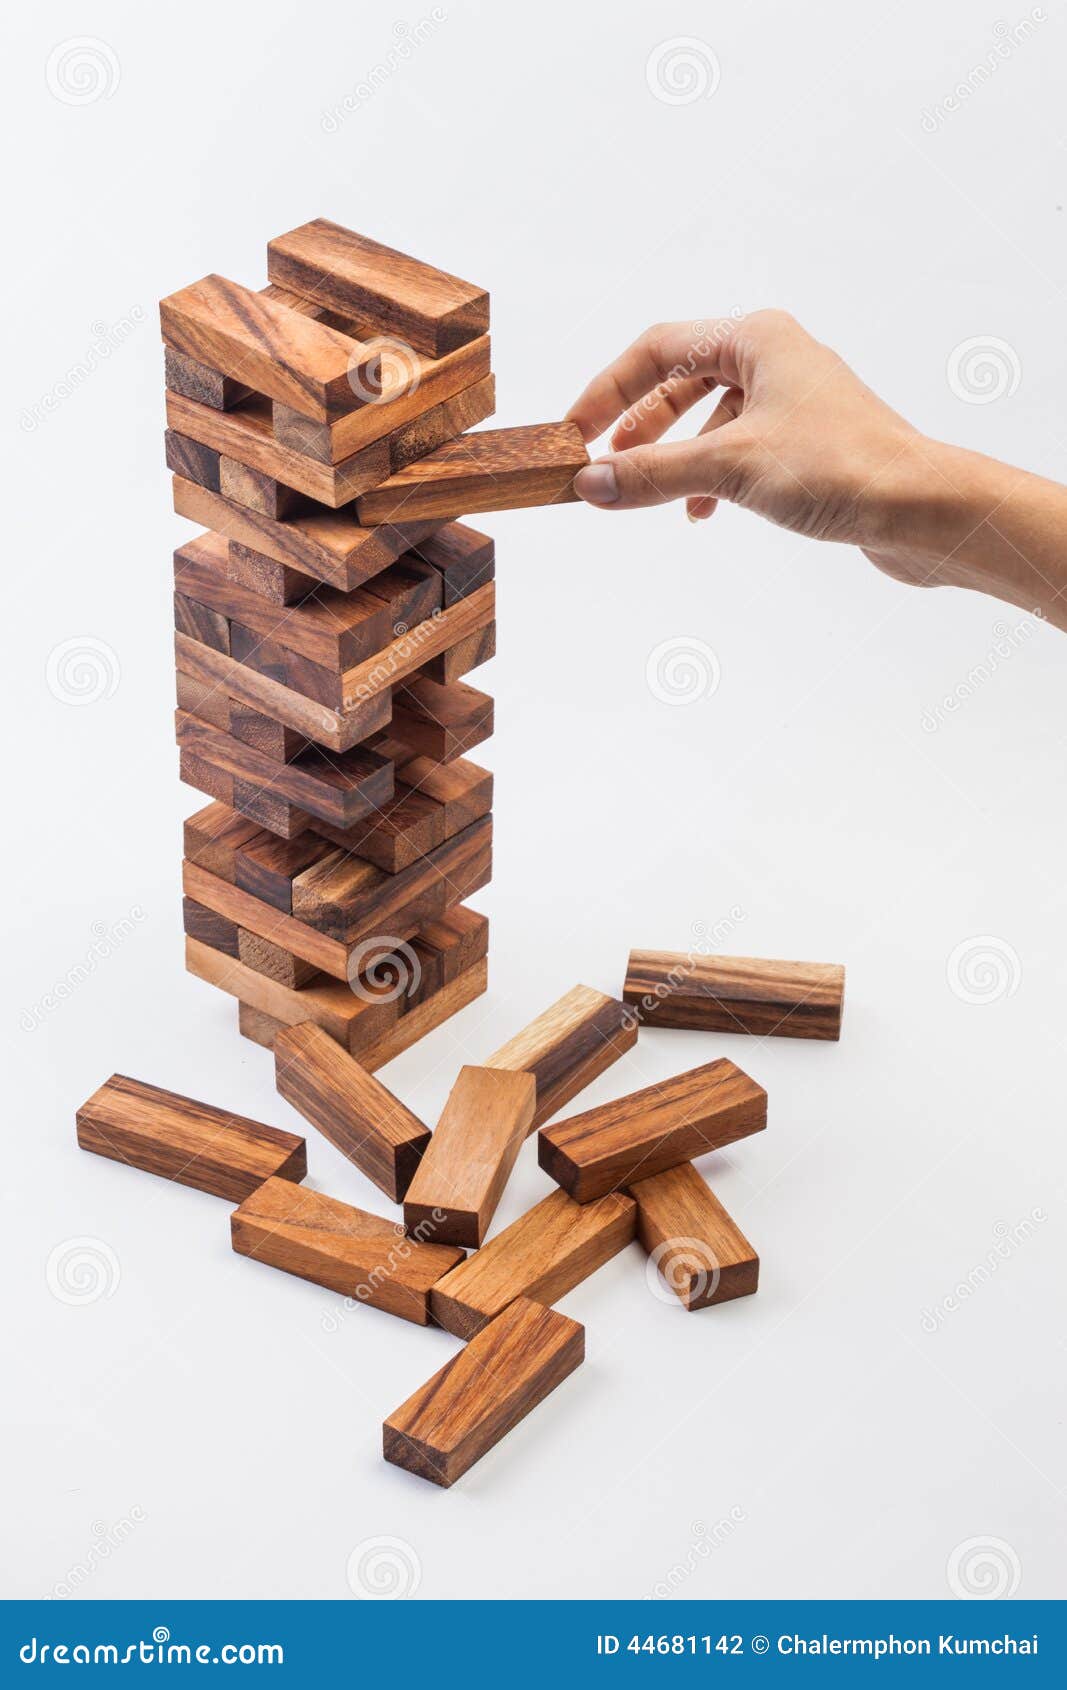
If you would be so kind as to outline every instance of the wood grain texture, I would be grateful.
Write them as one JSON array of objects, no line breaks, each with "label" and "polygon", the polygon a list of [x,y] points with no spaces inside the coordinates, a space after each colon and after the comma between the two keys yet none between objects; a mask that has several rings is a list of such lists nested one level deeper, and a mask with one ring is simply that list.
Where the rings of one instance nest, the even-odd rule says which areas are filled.
[{"label": "wood grain texture", "polygon": [[562,422],[467,433],[412,463],[357,500],[358,518],[364,524],[423,519],[447,520],[468,513],[553,504],[574,500],[573,479],[590,459],[576,425]]},{"label": "wood grain texture", "polygon": [[366,323],[374,331],[397,336],[417,350],[436,359],[489,331],[489,294],[463,280],[320,217],[268,242],[268,276],[276,285],[325,303],[335,310]]},{"label": "wood grain texture", "polygon": [[538,1089],[533,1127],[539,1127],[636,1043],[637,1025],[624,1004],[592,988],[578,984],[486,1060],[486,1067],[527,1071],[533,1075]]},{"label": "wood grain texture", "polygon": [[283,1030],[284,1024],[249,1004],[238,1001],[238,1027],[240,1035],[271,1051],[277,1036]]},{"label": "wood grain texture", "polygon": [[[261,901],[248,893],[187,860],[182,864],[183,893],[242,927],[284,947],[337,980],[347,983],[351,949]],[[409,933],[396,936],[407,938],[418,928],[416,923]]]},{"label": "wood grain texture", "polygon": [[220,491],[220,452],[168,426],[164,434],[166,464],[174,473],[216,493]]},{"label": "wood grain texture", "polygon": [[234,1251],[337,1292],[356,1303],[362,1303],[424,1326],[429,1323],[429,1292],[433,1283],[462,1257],[462,1252],[435,1243],[410,1241],[398,1224],[311,1189],[271,1178],[250,1195],[231,1215],[231,1234]]},{"label": "wood grain texture", "polygon": [[315,505],[286,520],[277,521],[179,476],[173,477],[173,497],[175,512],[295,571],[311,576],[346,592],[360,586],[430,534],[438,524],[428,521],[405,521],[402,525],[380,524],[372,528],[359,525],[351,506],[336,510]]},{"label": "wood grain texture", "polygon": [[404,1201],[405,1225],[410,1233],[432,1222],[437,1239],[476,1248],[481,1244],[533,1117],[536,1090],[532,1075],[467,1066],[461,1068],[432,1137],[415,1172]]},{"label": "wood grain texture", "polygon": [[[179,745],[201,759],[264,792],[270,793],[336,826],[347,827],[393,796],[393,771],[391,763],[361,746],[328,757],[312,745],[291,763],[280,763],[180,710],[176,714],[176,735]],[[244,809],[235,797],[234,808]]]},{"label": "wood grain texture", "polygon": [[388,436],[390,471],[395,473],[491,417],[495,408],[495,377],[489,375],[450,398],[442,401],[397,429]]},{"label": "wood grain texture", "polygon": [[[297,990],[321,979],[319,971],[299,957],[259,935],[238,928],[236,956],[245,966],[288,989]],[[203,937],[205,943],[211,944],[211,938],[195,933],[194,937]]]},{"label": "wood grain texture", "polygon": [[292,841],[278,839],[264,830],[259,830],[235,848],[233,883],[257,898],[288,914],[292,914],[292,885],[294,878],[328,853],[329,846],[314,830]]},{"label": "wood grain texture", "polygon": [[236,853],[241,844],[258,837],[259,833],[254,824],[225,805],[216,802],[205,806],[186,819],[183,831],[185,857],[211,875],[234,884],[236,880]]},{"label": "wood grain texture", "polygon": [[247,386],[165,345],[165,387],[185,397],[218,410],[229,410],[249,397],[251,391]]},{"label": "wood grain texture", "polygon": [[[309,746],[306,736],[278,721],[235,701],[227,700],[228,712],[224,727],[234,738],[275,761],[292,762]],[[190,706],[186,706],[195,715],[199,712]],[[212,725],[220,725],[209,716]],[[184,706],[179,698],[179,709]]]},{"label": "wood grain texture", "polygon": [[518,1298],[473,1338],[469,1344],[384,1421],[383,1433],[384,1459],[442,1487],[451,1486],[583,1362],[585,1329],[568,1318],[526,1298]]},{"label": "wood grain texture", "polygon": [[176,668],[175,685],[176,708],[195,715],[224,731],[233,731],[231,712],[243,710],[242,706],[236,704],[212,680],[202,680],[185,674],[180,668]]},{"label": "wood grain texture", "polygon": [[433,658],[495,620],[495,583],[487,582],[466,597],[414,629],[399,636],[375,656],[346,671],[342,677],[342,711],[347,712],[365,704],[376,695],[404,681]]},{"label": "wood grain texture", "polygon": [[186,938],[186,969],[195,977],[222,990],[277,1023],[292,1026],[311,1021],[343,1049],[357,1056],[388,1034],[399,1018],[396,1003],[385,996],[359,998],[346,983],[321,975],[299,989],[291,989],[243,963],[228,957],[194,938]]},{"label": "wood grain texture", "polygon": [[664,1281],[690,1311],[754,1293],[758,1287],[759,1257],[692,1163],[684,1163],[631,1185],[630,1192],[637,1206],[638,1237],[654,1260]]},{"label": "wood grain texture", "polygon": [[[490,344],[488,335],[479,337],[439,359],[428,358],[402,346],[392,347],[388,340],[376,342],[381,355],[381,392],[378,398],[330,424],[316,423],[276,401],[273,410],[274,435],[280,443],[322,463],[335,465],[377,441],[402,431],[407,425],[460,394],[482,383],[490,374]],[[473,422],[461,422],[450,432],[459,433]]]},{"label": "wood grain texture", "polygon": [[229,579],[276,606],[299,604],[321,584],[316,578],[282,563],[237,541],[229,540],[228,545],[228,560],[227,571]]},{"label": "wood grain texture", "polygon": [[235,923],[186,896],[183,900],[183,929],[186,934],[235,959],[239,954],[239,929]]},{"label": "wood grain texture", "polygon": [[389,1091],[318,1026],[309,1022],[289,1028],[275,1040],[276,1086],[280,1094],[392,1200],[401,1203],[430,1138],[429,1129]]},{"label": "wood grain texture", "polygon": [[390,1030],[359,1053],[360,1064],[372,1072],[387,1064],[469,1004],[487,990],[488,964],[484,958],[457,976],[434,994],[408,1012]]},{"label": "wood grain texture", "polygon": [[540,1165],[577,1201],[586,1202],[766,1128],[767,1092],[728,1059],[719,1059],[581,1114],[540,1129],[538,1152]]},{"label": "wood grain texture", "polygon": [[302,494],[261,470],[248,465],[233,457],[219,453],[219,491],[224,497],[274,519],[282,519],[299,511],[305,503]]},{"label": "wood grain texture", "polygon": [[116,1073],[77,1112],[77,1139],[81,1148],[191,1187],[239,1202],[266,1179],[278,1175],[284,1183],[303,1179],[307,1170],[305,1140],[298,1136]]},{"label": "wood grain texture", "polygon": [[427,678],[441,685],[451,685],[496,655],[496,623],[492,622],[457,643],[419,669],[414,678]]},{"label": "wood grain texture", "polygon": [[839,965],[640,950],[632,950],[629,959],[624,990],[625,1001],[634,1006],[645,1024],[676,1028],[830,1040],[840,1038],[846,970]]},{"label": "wood grain texture", "polygon": [[425,756],[436,762],[446,763],[461,757],[491,736],[494,724],[494,701],[489,695],[461,681],[444,685],[423,676],[413,678],[397,687],[394,693],[390,735],[402,740],[411,756]]},{"label": "wood grain texture", "polygon": [[367,392],[376,392],[380,381],[380,360],[378,352],[269,296],[256,293],[217,275],[210,275],[160,302],[162,337],[170,347],[315,419],[328,420],[353,409],[359,402],[356,386]]},{"label": "wood grain texture", "polygon": [[434,1285],[430,1308],[437,1325],[468,1341],[519,1296],[547,1305],[554,1303],[608,1261],[635,1237],[636,1205],[630,1197],[616,1191],[583,1206],[557,1188]]},{"label": "wood grain texture", "polygon": [[392,875],[337,848],[293,878],[292,913],[300,921],[350,946],[374,932],[393,932],[392,922],[403,912],[417,927],[440,916],[455,903],[463,901],[488,882],[491,871],[492,823],[488,816],[454,836],[427,857]]},{"label": "wood grain texture", "polygon": [[[335,465],[324,464],[276,440],[270,401],[256,395],[232,411],[218,411],[170,392],[165,398],[169,430],[224,455],[231,462],[241,465],[333,510],[345,505],[362,492],[383,482],[393,470],[393,457],[389,436],[370,444]],[[261,510],[256,497],[245,497],[240,479],[234,475],[232,486],[221,485],[223,495]],[[291,513],[284,509],[265,512],[280,517]],[[171,467],[182,474],[180,465],[172,463]]]},{"label": "wood grain texture", "polygon": [[443,588],[443,606],[447,608],[495,578],[495,543],[491,538],[463,523],[451,522],[440,527],[431,535],[414,547],[415,554],[430,564],[441,574]]}]

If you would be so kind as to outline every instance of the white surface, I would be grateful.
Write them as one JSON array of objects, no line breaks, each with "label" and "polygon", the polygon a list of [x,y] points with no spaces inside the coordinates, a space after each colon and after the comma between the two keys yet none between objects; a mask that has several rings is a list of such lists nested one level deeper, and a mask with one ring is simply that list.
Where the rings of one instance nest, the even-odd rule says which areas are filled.
[{"label": "white surface", "polygon": [[[819,549],[729,510],[697,530],[675,509],[617,517],[574,506],[485,519],[498,540],[501,656],[482,674],[498,702],[496,835],[491,993],[385,1074],[412,1107],[433,1120],[460,1060],[479,1060],[577,979],[618,992],[630,944],[682,948],[739,907],[725,951],[842,960],[850,969],[845,1035],[839,1047],[654,1033],[581,1099],[587,1105],[724,1053],[769,1086],[771,1128],[704,1167],[763,1255],[760,1295],[692,1318],[655,1298],[635,1245],[561,1305],[588,1326],[588,1364],[450,1494],[381,1463],[380,1420],[454,1351],[454,1340],[363,1309],[324,1333],[329,1294],[231,1255],[226,1204],[77,1152],[74,1108],[116,1068],[293,1128],[266,1053],[238,1038],[234,1004],[181,971],[179,823],[198,803],[176,780],[169,552],[190,530],[169,512],[155,300],[210,269],[261,286],[267,237],[318,213],[365,230],[489,286],[501,424],[559,416],[589,374],[651,320],[786,305],[925,429],[1059,475],[1065,434],[1062,4],[932,133],[922,120],[992,49],[994,13],[966,5],[540,6],[537,11],[452,0],[416,50],[330,132],[321,123],[396,42],[394,6],[190,5],[175,19],[128,3],[24,12],[16,83],[8,408],[32,415],[106,328],[122,343],[31,428],[16,426],[6,516],[8,889],[6,925],[9,1360],[4,1451],[14,1470],[7,1595],[348,1597],[347,1558],[365,1539],[398,1538],[422,1596],[648,1596],[681,1565],[680,1596],[943,1596],[968,1540],[993,1538],[994,1582],[1030,1597],[1055,1595],[1064,1485],[1063,1386],[1065,636],[1038,628],[932,733],[922,721],[1025,616],[964,594],[910,592],[876,575],[854,551]],[[659,701],[645,681],[648,654],[664,640],[697,638],[717,654],[719,690],[681,708]],[[106,43],[120,74],[110,96],[73,106],[50,92],[45,63],[55,45],[88,33]],[[703,40],[722,71],[713,96],[671,105],[650,93],[645,65],[662,41]],[[945,376],[954,349],[973,336],[1006,342],[1021,372],[1016,391],[984,405],[960,399]],[[51,1293],[45,1268],[54,1247],[83,1236],[120,1275],[111,1295],[74,1307]],[[49,689],[49,655],[66,641],[100,643],[111,695],[79,708]],[[948,958],[982,935],[1011,994],[974,1004],[949,989]],[[32,1030],[20,1023],[124,917],[129,934]],[[376,1207],[374,1188],[313,1137],[313,1183]],[[500,1207],[502,1225],[548,1189],[529,1146]],[[1036,1211],[1042,1216],[980,1283],[997,1238]],[[923,1316],[970,1276],[974,1294],[936,1323]]]}]

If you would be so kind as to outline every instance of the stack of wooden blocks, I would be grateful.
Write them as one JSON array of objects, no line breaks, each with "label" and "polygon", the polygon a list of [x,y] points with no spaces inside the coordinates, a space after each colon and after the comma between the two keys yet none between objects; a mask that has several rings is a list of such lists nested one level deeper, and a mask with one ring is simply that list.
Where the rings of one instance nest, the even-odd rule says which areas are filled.
[{"label": "stack of wooden blocks", "polygon": [[212,274],[161,302],[167,390],[167,454],[178,512],[207,528],[174,554],[180,776],[214,801],[186,823],[184,881],[188,969],[239,999],[241,1032],[271,1046],[280,1026],[313,1022],[373,1069],[390,1059],[486,989],[488,922],[464,902],[490,879],[492,776],[466,755],[493,731],[493,701],[465,678],[495,653],[493,540],[456,519],[462,514],[571,499],[574,473],[589,459],[575,427],[560,423],[465,434],[493,412],[488,294],[476,287],[320,218],[268,243],[268,285],[258,293]]}]

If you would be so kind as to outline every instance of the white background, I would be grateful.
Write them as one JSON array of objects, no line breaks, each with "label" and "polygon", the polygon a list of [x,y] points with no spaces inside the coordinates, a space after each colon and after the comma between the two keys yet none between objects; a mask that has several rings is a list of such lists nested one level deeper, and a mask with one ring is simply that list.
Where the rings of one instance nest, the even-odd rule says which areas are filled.
[{"label": "white background", "polygon": [[[590,375],[650,321],[787,306],[923,429],[1060,477],[1065,443],[1064,6],[1050,2],[1028,38],[976,75],[1023,6],[590,4],[366,6],[188,5],[176,15],[134,4],[53,5],[27,12],[9,89],[11,344],[4,361],[15,481],[5,503],[7,889],[5,923],[8,1345],[9,1595],[351,1597],[346,1565],[358,1544],[391,1537],[378,1573],[425,1597],[516,1596],[944,1596],[973,1586],[1050,1597],[1063,1544],[1064,927],[1066,640],[1009,606],[891,584],[849,549],[820,549],[731,510],[694,529],[678,508],[619,516],[572,506],[485,518],[498,543],[500,657],[481,674],[497,700],[496,877],[476,903],[493,921],[491,992],[384,1073],[388,1084],[432,1122],[461,1060],[479,1060],[578,979],[618,993],[630,945],[688,949],[701,922],[728,952],[844,961],[850,973],[840,1046],[655,1032],[581,1099],[586,1106],[725,1053],[769,1087],[770,1130],[702,1166],[763,1257],[759,1296],[689,1317],[651,1292],[636,1244],[560,1305],[587,1326],[587,1364],[455,1489],[443,1493],[381,1462],[380,1421],[455,1351],[455,1339],[360,1309],[329,1333],[330,1294],[231,1254],[227,1204],[78,1152],[74,1109],[114,1069],[295,1129],[300,1120],[274,1092],[270,1055],[238,1038],[234,1003],[183,974],[179,884],[182,818],[203,801],[179,785],[173,741],[170,552],[191,531],[169,512],[156,299],[211,270],[260,287],[268,237],[323,213],[488,286],[502,425],[559,417]],[[378,1208],[381,1195],[312,1132],[312,1184]],[[667,640],[697,650],[681,702],[666,702],[650,653]],[[549,1189],[528,1145],[496,1218],[503,1225]],[[695,85],[657,82],[665,42],[694,37]],[[88,102],[53,48],[91,36]],[[361,86],[421,18],[423,41],[368,93]],[[89,1299],[71,1302],[70,1240],[86,1239]],[[961,345],[995,343],[983,390]]]}]

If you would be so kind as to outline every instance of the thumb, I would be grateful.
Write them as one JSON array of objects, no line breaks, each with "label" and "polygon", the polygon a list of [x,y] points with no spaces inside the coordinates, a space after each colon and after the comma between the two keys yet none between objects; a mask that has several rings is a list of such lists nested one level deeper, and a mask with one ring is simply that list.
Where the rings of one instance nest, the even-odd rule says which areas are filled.
[{"label": "thumb", "polygon": [[581,470],[573,481],[578,497],[599,508],[628,509],[656,506],[680,498],[698,495],[727,497],[734,476],[739,442],[732,436],[730,423],[710,434],[675,443],[639,446],[601,458]]}]

